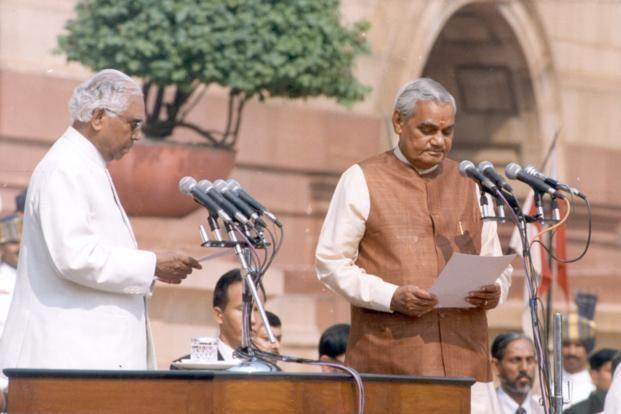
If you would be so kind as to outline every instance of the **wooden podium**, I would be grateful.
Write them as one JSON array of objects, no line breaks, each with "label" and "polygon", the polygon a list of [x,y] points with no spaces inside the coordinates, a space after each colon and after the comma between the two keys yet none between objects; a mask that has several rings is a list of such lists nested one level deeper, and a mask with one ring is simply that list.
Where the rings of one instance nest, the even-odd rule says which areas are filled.
[{"label": "wooden podium", "polygon": [[[8,414],[62,413],[67,414],[160,414],[201,414],[300,413],[338,414],[355,413],[355,387],[352,379],[344,374],[278,373],[257,373],[251,374],[205,371],[102,371],[23,369],[4,369],[9,379]],[[469,378],[449,378],[382,375],[362,375],[366,396],[366,414],[433,413],[470,413],[470,387],[475,381]]]}]

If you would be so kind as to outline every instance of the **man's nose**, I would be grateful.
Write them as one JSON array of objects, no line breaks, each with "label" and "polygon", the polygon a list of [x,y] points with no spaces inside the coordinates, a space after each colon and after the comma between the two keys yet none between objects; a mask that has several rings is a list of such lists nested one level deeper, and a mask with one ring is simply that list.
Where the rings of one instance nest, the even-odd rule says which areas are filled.
[{"label": "man's nose", "polygon": [[143,131],[141,127],[133,131],[131,138],[134,141],[138,141],[143,138]]},{"label": "man's nose", "polygon": [[442,146],[444,143],[444,136],[441,131],[439,131],[431,137],[431,141],[432,145],[437,146]]}]

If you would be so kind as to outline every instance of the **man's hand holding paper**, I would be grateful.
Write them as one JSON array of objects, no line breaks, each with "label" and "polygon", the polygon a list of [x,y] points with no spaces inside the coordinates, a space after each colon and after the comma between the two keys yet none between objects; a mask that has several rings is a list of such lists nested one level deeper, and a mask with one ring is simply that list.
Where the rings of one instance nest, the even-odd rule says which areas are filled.
[{"label": "man's hand holding paper", "polygon": [[491,309],[498,305],[500,297],[500,287],[496,282],[502,273],[512,261],[516,255],[496,256],[483,256],[455,253],[445,267],[429,291],[438,297],[438,308],[460,308],[479,307],[485,309]]},{"label": "man's hand holding paper", "polygon": [[438,303],[437,296],[413,285],[405,285],[397,288],[397,289],[393,295],[390,306],[391,310],[402,313],[409,316],[420,316],[430,311],[436,307]]},{"label": "man's hand holding paper", "polygon": [[469,292],[469,293],[465,300],[472,305],[487,310],[495,308],[498,304],[500,299],[501,291],[499,284],[495,283],[494,284],[486,285],[477,290]]}]

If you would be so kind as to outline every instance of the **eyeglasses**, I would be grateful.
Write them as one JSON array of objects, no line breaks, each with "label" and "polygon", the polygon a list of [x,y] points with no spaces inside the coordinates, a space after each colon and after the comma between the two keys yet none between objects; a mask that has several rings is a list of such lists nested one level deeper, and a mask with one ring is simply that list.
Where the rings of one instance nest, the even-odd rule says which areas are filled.
[{"label": "eyeglasses", "polygon": [[104,111],[114,114],[117,117],[125,121],[129,126],[131,130],[132,135],[136,133],[142,126],[144,121],[140,120],[135,120],[129,119],[123,115],[115,111],[105,108]]}]

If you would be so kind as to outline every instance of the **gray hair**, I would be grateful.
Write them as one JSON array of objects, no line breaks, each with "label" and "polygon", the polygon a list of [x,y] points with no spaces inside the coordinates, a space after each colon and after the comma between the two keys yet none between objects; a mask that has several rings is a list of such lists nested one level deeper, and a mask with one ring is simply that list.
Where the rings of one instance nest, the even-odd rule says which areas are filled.
[{"label": "gray hair", "polygon": [[417,101],[432,101],[438,103],[450,103],[456,113],[456,103],[454,97],[447,91],[445,87],[438,82],[429,78],[418,78],[418,79],[410,81],[403,85],[397,94],[394,105],[394,110],[399,112],[403,121],[405,121],[414,116]]},{"label": "gray hair", "polygon": [[111,69],[105,69],[98,72],[75,88],[72,96],[69,101],[68,107],[73,121],[77,121],[86,122],[90,121],[96,109],[102,108],[117,113],[121,113],[127,109],[128,101],[128,96],[143,96],[142,90],[140,85],[125,74],[117,70]]}]

